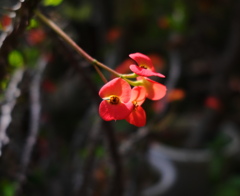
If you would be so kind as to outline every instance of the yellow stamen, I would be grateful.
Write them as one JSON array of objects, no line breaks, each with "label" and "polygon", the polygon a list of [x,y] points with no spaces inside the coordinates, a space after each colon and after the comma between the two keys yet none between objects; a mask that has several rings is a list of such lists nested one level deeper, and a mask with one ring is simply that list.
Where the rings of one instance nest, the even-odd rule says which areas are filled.
[{"label": "yellow stamen", "polygon": [[115,105],[119,103],[120,101],[120,99],[116,96],[112,95],[110,98],[110,103]]},{"label": "yellow stamen", "polygon": [[139,65],[140,69],[141,68],[147,69],[148,67],[145,65]]}]

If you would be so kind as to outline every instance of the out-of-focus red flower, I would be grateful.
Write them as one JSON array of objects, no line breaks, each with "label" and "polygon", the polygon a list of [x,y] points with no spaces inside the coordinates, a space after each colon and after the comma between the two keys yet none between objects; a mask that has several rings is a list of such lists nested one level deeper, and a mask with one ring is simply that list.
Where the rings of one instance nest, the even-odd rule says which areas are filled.
[{"label": "out-of-focus red flower", "polygon": [[160,18],[159,16],[158,22],[157,20],[158,26],[162,29],[168,29],[170,27],[170,23],[169,18],[165,16],[161,16]]},{"label": "out-of-focus red flower", "polygon": [[240,92],[240,78],[236,76],[232,76],[231,78],[230,76],[229,82],[229,86],[230,90],[232,90],[234,92]]},{"label": "out-of-focus red flower", "polygon": [[133,59],[137,64],[137,65],[134,64],[130,65],[129,69],[138,75],[141,76],[147,76],[145,77],[152,76],[156,76],[164,78],[165,76],[162,74],[155,72],[155,69],[151,60],[149,57],[143,54],[139,53],[134,53],[129,55],[129,57]]},{"label": "out-of-focus red flower", "polygon": [[43,158],[47,158],[49,154],[50,151],[48,150],[50,150],[48,140],[42,137],[40,137],[39,139],[38,137],[37,144],[37,152],[38,152],[40,157]]},{"label": "out-of-focus red flower", "polygon": [[210,96],[206,98],[205,102],[205,106],[214,110],[218,110],[217,111],[221,110],[222,107],[221,102],[218,98],[213,96]]},{"label": "out-of-focus red flower", "polygon": [[153,53],[149,54],[148,53],[148,57],[151,59],[152,63],[153,64],[156,71],[161,70],[164,68],[164,64],[165,64],[164,60],[160,55]]},{"label": "out-of-focus red flower", "polygon": [[[129,65],[133,64],[135,62],[131,59],[127,59],[125,60],[118,66],[117,66],[115,70],[119,73],[123,74],[130,73]],[[115,77],[114,75],[113,77]]]},{"label": "out-of-focus red flower", "polygon": [[205,0],[199,0],[197,1],[198,7],[201,11],[206,12],[210,10],[214,7],[214,5],[213,1]]},{"label": "out-of-focus red flower", "polygon": [[168,92],[167,97],[167,101],[170,102],[181,100],[185,97],[185,91],[182,89],[172,89],[172,90]]},{"label": "out-of-focus red flower", "polygon": [[6,28],[9,27],[12,22],[12,18],[8,17],[10,16],[5,15],[0,18],[0,23],[3,30],[4,30],[8,29]]},{"label": "out-of-focus red flower", "polygon": [[28,31],[27,40],[28,41],[30,45],[35,45],[41,43],[46,37],[46,35],[44,31],[43,30],[43,29],[38,28],[36,29],[32,29]]},{"label": "out-of-focus red flower", "polygon": [[132,111],[133,105],[130,101],[131,93],[131,87],[127,82],[120,78],[115,78],[107,83],[100,89],[99,94],[99,95],[103,100],[100,104],[99,109],[99,113],[103,120],[109,121],[114,120],[121,120],[126,118],[130,113]]},{"label": "out-of-focus red flower", "polygon": [[144,101],[145,101],[146,95],[146,91],[144,87],[140,86],[137,86],[133,88],[131,92],[131,97],[130,101],[134,106],[132,111],[128,117],[127,116],[126,121],[138,127],[141,127],[145,125],[146,123],[146,114],[144,110],[141,106]]},{"label": "out-of-focus red flower", "polygon": [[[185,91],[182,89],[173,89],[169,91],[168,92],[166,95],[166,101],[169,102],[179,101],[184,99],[185,97]],[[152,104],[152,109],[156,112],[160,112],[164,108],[165,102],[161,100],[159,101],[157,101]]]},{"label": "out-of-focus red flower", "polygon": [[163,110],[165,105],[164,101],[160,100],[159,100],[157,101],[156,101],[152,103],[152,107],[151,107],[154,112],[158,113]]},{"label": "out-of-focus red flower", "polygon": [[107,33],[106,40],[111,43],[117,41],[121,35],[122,33],[121,28],[117,27],[114,27],[110,29],[109,30]]},{"label": "out-of-focus red flower", "polygon": [[167,90],[166,86],[150,79],[146,77],[140,77],[140,76],[136,79],[141,80],[142,80],[143,84],[143,86],[146,90],[146,97],[152,100],[158,100],[162,98],[166,95],[166,90]]},{"label": "out-of-focus red flower", "polygon": [[54,92],[56,89],[56,85],[51,81],[46,79],[46,80],[43,81],[42,86],[43,90],[50,93]]}]

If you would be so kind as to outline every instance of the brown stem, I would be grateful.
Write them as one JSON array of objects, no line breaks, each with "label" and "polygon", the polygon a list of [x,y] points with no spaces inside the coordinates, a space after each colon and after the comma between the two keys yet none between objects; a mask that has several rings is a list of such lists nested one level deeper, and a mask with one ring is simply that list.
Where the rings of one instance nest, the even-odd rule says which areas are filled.
[{"label": "brown stem", "polygon": [[65,33],[54,23],[42,14],[37,10],[36,9],[35,13],[37,17],[49,27],[53,30],[64,40],[72,47],[82,56],[89,62],[92,64],[94,64],[110,72],[119,77],[121,77],[121,74],[120,74],[114,70],[110,68],[104,64],[98,61],[92,57],[87,53],[80,47]]},{"label": "brown stem", "polygon": [[109,82],[107,80],[99,68],[94,64],[95,65],[93,65],[95,69],[101,78],[104,83],[105,83]]}]

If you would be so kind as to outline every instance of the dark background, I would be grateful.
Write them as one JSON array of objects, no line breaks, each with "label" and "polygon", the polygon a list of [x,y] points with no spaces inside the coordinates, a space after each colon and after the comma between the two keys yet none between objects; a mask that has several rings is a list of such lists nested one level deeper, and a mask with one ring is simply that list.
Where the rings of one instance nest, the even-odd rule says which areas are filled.
[{"label": "dark background", "polygon": [[[16,0],[2,0],[0,4],[0,108],[0,146],[1,150],[0,165],[0,196],[7,196],[48,196],[122,195],[127,196],[152,195],[175,196],[240,196],[240,172],[239,161],[240,139],[239,131],[240,97],[240,0],[81,0],[66,0],[59,4],[47,6],[47,1],[26,1],[22,3]],[[104,83],[91,65],[54,32],[37,18],[33,12],[37,9],[53,21],[82,48],[93,57],[114,69],[128,71],[123,67],[130,53],[140,52],[150,56],[158,72],[167,75],[165,79],[152,78],[166,85],[168,89],[167,95],[160,101],[146,101],[143,106],[147,114],[147,123],[145,127],[139,128],[132,126],[125,121],[103,122],[98,115],[98,105],[100,101],[98,91]],[[111,74],[102,70],[108,81],[112,78]]]}]

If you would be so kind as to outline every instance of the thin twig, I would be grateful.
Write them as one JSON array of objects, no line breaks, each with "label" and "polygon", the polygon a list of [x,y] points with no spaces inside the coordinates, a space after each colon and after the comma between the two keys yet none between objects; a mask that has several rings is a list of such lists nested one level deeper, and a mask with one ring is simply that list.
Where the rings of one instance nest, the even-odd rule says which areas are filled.
[{"label": "thin twig", "polygon": [[10,51],[14,49],[18,43],[21,38],[22,40],[23,33],[25,32],[27,25],[28,27],[29,22],[33,15],[33,12],[36,8],[41,0],[33,0],[35,1],[29,0],[24,0],[26,1],[21,1],[21,7],[16,12],[16,17],[14,17],[18,20],[14,20],[13,28],[12,31],[10,31],[8,35],[6,35],[2,38],[3,43],[0,44],[1,45],[0,50],[0,80],[2,80],[8,73],[8,69],[9,65],[8,62],[8,58],[7,58]]},{"label": "thin twig", "polygon": [[108,81],[99,68],[94,64],[94,67],[97,72],[101,78],[104,83],[107,83]]},{"label": "thin twig", "polygon": [[94,64],[110,72],[119,77],[122,75],[120,74],[114,70],[102,63],[98,61],[92,57],[87,53],[79,46],[64,32],[53,22],[38,11],[35,11],[36,16],[49,27],[54,31],[67,43],[73,48],[82,56],[89,62],[92,64]]}]

